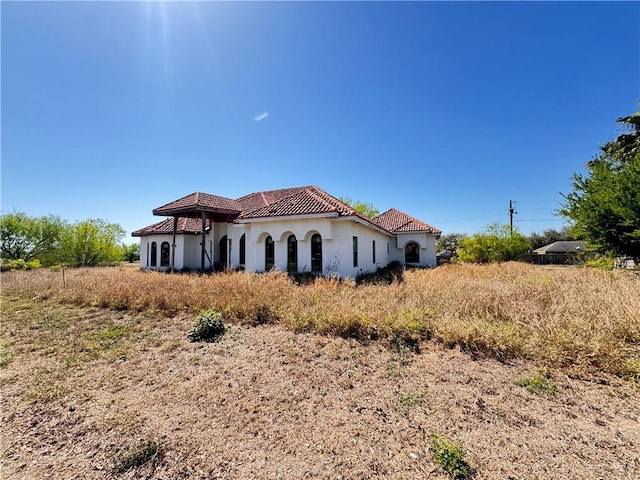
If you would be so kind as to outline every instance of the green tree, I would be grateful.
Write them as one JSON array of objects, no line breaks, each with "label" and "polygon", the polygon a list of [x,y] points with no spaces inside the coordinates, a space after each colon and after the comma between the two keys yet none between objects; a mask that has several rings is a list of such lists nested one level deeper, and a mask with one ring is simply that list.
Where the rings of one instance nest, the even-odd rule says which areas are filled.
[{"label": "green tree", "polygon": [[1,250],[3,259],[12,260],[21,260],[27,263],[37,258],[44,265],[51,264],[60,246],[60,241],[66,226],[65,222],[58,217],[51,215],[37,218],[29,216],[21,212],[14,212],[0,216]]},{"label": "green tree", "polygon": [[509,225],[503,225],[496,223],[491,225],[483,232],[475,234],[470,237],[463,239],[458,249],[458,257],[460,261],[476,263],[501,262],[515,260],[521,260],[529,250],[529,246],[524,236],[516,230],[511,235],[511,230]]},{"label": "green tree", "polygon": [[466,234],[458,233],[451,233],[449,234],[443,234],[437,241],[436,247],[436,251],[439,252],[446,250],[453,252],[456,252],[461,243],[467,236]]},{"label": "green tree", "polygon": [[140,243],[135,243],[130,245],[122,245],[121,247],[123,260],[127,261],[130,263],[137,261],[139,261],[140,257]]},{"label": "green tree", "polygon": [[362,202],[358,201],[354,201],[349,197],[339,197],[338,199],[352,208],[361,214],[369,218],[373,218],[379,215],[380,211],[374,207],[371,203]]},{"label": "green tree", "polygon": [[74,266],[92,266],[119,261],[123,260],[123,253],[119,241],[127,234],[120,225],[108,222],[102,219],[90,219],[73,224],[67,228],[62,239],[62,260]]},{"label": "green tree", "polygon": [[640,262],[640,111],[632,115],[618,119],[626,132],[604,145],[594,159],[586,164],[587,171],[586,175],[574,174],[572,178],[573,191],[567,195],[563,195],[565,201],[558,213],[572,221],[571,231],[577,238],[584,239],[590,247],[603,253],[618,256],[629,256]]}]

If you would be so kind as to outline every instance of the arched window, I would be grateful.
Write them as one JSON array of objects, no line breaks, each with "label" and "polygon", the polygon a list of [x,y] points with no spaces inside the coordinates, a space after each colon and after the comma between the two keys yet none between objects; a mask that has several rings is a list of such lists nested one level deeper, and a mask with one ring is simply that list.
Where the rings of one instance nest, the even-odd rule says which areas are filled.
[{"label": "arched window", "polygon": [[298,272],[298,261],[297,240],[295,235],[289,235],[287,242],[287,271],[293,273]]},{"label": "arched window", "polygon": [[246,262],[246,241],[245,234],[243,234],[240,239],[239,244],[239,264],[243,266]]},{"label": "arched window", "polygon": [[312,272],[317,273],[322,273],[322,239],[320,234],[317,233],[312,236],[311,241],[311,268]]},{"label": "arched window", "polygon": [[163,267],[168,267],[170,264],[170,246],[169,242],[162,242],[160,252],[161,250],[160,261],[160,265]]},{"label": "arched window", "polygon": [[223,269],[227,267],[227,236],[225,235],[220,239],[219,244],[219,261]]},{"label": "arched window", "polygon": [[265,270],[267,271],[271,270],[274,266],[275,262],[275,257],[274,259],[275,254],[274,243],[272,237],[268,236],[265,240]]},{"label": "arched window", "polygon": [[409,242],[405,247],[405,263],[419,263],[420,261],[419,245],[414,242]]},{"label": "arched window", "polygon": [[157,244],[155,241],[151,243],[151,264],[152,268],[157,266]]}]

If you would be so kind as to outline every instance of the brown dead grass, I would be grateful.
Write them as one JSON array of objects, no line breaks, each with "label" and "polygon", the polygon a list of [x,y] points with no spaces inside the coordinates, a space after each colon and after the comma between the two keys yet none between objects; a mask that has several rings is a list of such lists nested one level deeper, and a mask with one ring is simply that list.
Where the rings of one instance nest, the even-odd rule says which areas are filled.
[{"label": "brown dead grass", "polygon": [[[0,477],[7,479],[151,479],[365,479],[449,478],[435,462],[429,446],[434,435],[450,439],[466,450],[465,458],[477,472],[475,479],[636,479],[640,477],[640,390],[630,382],[603,372],[588,380],[569,377],[559,370],[540,372],[536,363],[520,358],[507,363],[488,358],[473,359],[458,349],[444,349],[442,343],[421,340],[419,355],[403,348],[388,349],[385,342],[359,342],[354,339],[292,331],[277,324],[254,326],[235,324],[218,343],[197,344],[186,341],[192,309],[169,316],[151,312],[150,306],[138,312],[59,302],[91,297],[99,305],[102,285],[92,280],[94,291],[73,286],[74,281],[88,286],[95,272],[73,272],[68,291],[49,284],[48,289],[26,288],[28,277],[3,278],[1,335],[3,353],[8,353],[0,373],[2,426],[0,434]],[[352,304],[352,315],[366,307],[360,289],[327,281],[298,292],[300,304],[313,305],[332,296],[342,305]],[[293,288],[286,279],[254,276],[204,279],[137,274],[122,282],[149,280],[177,280],[201,289],[218,281],[241,280],[239,288],[249,289],[272,283],[281,296]],[[420,318],[411,286],[417,276],[389,289],[415,303],[398,322],[406,327]],[[517,385],[542,375],[557,388],[547,393]],[[273,295],[275,311],[283,322],[292,299]],[[435,318],[441,307],[433,300],[427,318]],[[483,272],[472,269],[464,281],[471,283]],[[444,272],[428,272],[434,287]],[[119,270],[105,272],[105,282],[112,282]],[[366,288],[367,295],[380,294],[384,289]],[[263,306],[258,299],[246,299],[256,309]],[[468,313],[481,308],[466,306]]]},{"label": "brown dead grass", "polygon": [[450,265],[431,270],[405,271],[402,281],[387,285],[356,286],[353,282],[333,279],[319,279],[311,285],[297,286],[286,275],[277,273],[262,275],[235,273],[201,277],[197,275],[171,275],[133,270],[129,268],[67,270],[65,286],[60,271],[12,272],[3,275],[3,292],[40,298],[51,298],[67,304],[98,307],[140,313],[174,315],[179,313],[194,314],[203,309],[219,310],[228,321],[247,324],[279,323],[295,332],[314,332],[361,340],[375,339],[409,345],[428,338],[448,347],[457,346],[475,356],[486,356],[503,360],[518,358],[534,359],[540,366],[565,369],[576,376],[604,372],[640,381],[640,276],[622,272],[607,272],[583,268],[546,269],[525,264],[509,263],[486,266],[468,265]]}]

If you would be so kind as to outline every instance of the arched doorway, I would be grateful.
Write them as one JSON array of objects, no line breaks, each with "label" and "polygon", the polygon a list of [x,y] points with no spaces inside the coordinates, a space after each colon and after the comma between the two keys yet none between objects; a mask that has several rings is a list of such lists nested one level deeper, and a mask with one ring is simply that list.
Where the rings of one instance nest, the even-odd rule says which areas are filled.
[{"label": "arched doorway", "polygon": [[416,263],[420,263],[420,248],[418,244],[414,242],[409,242],[405,247],[405,264]]}]

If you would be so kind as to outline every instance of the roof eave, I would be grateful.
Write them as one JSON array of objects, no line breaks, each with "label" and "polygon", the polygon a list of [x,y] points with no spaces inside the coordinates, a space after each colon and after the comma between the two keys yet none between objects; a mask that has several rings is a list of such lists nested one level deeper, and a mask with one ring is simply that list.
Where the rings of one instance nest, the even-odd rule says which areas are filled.
[{"label": "roof eave", "polygon": [[198,218],[202,213],[219,214],[234,216],[238,216],[241,212],[237,210],[219,208],[197,207],[185,207],[173,209],[162,209],[162,207],[152,211],[153,215],[160,216],[180,216],[192,218]]},{"label": "roof eave", "polygon": [[346,215],[341,218],[347,220],[352,220],[360,224],[370,227],[387,235],[392,236],[394,235],[394,233],[377,224],[371,220],[364,218],[360,215]]},{"label": "roof eave", "polygon": [[410,230],[398,231],[394,231],[392,232],[396,234],[413,233],[425,233],[435,235],[441,235],[441,231],[434,231],[422,229],[420,230]]},{"label": "roof eave", "polygon": [[235,222],[244,224],[247,223],[260,222],[264,222],[282,220],[300,220],[312,218],[335,218],[340,215],[336,212],[329,212],[325,213],[308,214],[288,215],[272,216],[256,217],[251,217],[237,218]]}]

